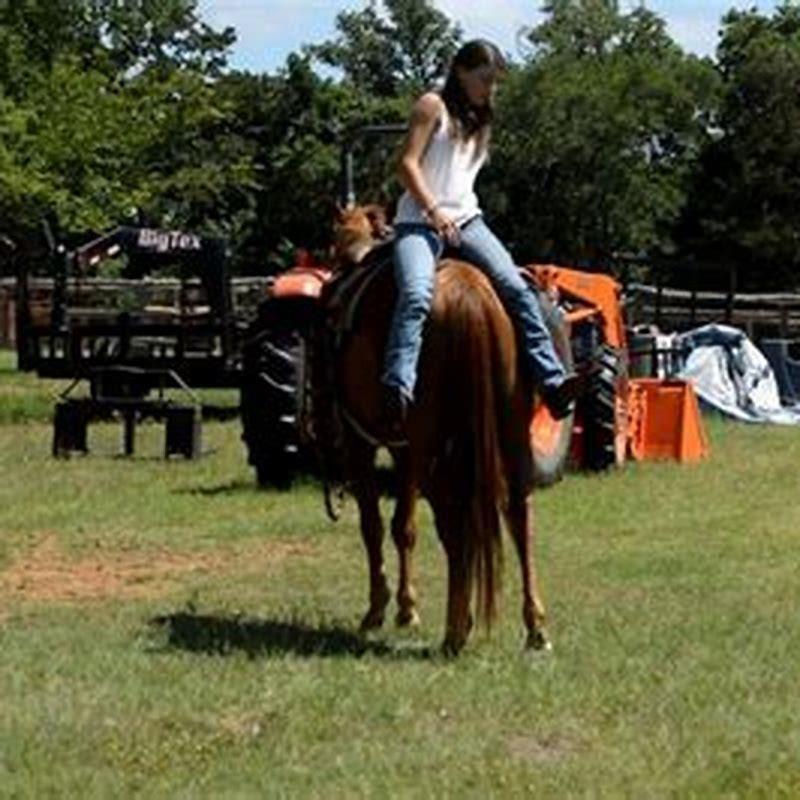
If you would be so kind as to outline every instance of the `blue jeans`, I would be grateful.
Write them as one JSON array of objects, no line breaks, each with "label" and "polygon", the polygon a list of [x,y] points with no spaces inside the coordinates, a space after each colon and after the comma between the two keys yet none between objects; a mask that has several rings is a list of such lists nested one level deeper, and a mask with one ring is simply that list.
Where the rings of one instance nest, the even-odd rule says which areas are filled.
[{"label": "blue jeans", "polygon": [[[396,228],[396,239],[394,249],[394,272],[398,290],[398,298],[392,321],[384,363],[382,382],[386,385],[399,389],[408,400],[413,400],[424,323],[429,313],[433,297],[436,263],[445,249],[442,237],[430,227],[420,224],[398,224]],[[543,387],[554,388],[564,380],[565,372],[541,313],[536,293],[523,279],[507,250],[485,223],[481,215],[467,222],[460,230],[460,244],[455,249],[456,256],[475,265],[486,274],[515,324],[524,353],[524,360],[534,380]]]}]

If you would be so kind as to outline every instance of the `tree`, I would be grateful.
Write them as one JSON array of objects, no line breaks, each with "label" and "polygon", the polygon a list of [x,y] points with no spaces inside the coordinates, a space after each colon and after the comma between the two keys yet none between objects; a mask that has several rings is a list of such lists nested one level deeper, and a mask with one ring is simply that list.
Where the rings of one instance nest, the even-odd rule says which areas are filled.
[{"label": "tree", "polygon": [[46,184],[42,176],[34,169],[28,168],[20,154],[28,149],[30,136],[28,132],[30,114],[19,108],[11,99],[0,96],[0,234],[14,234],[23,222],[36,217],[36,209],[45,206]]},{"label": "tree", "polygon": [[484,194],[507,237],[516,243],[524,258],[545,257],[570,261],[595,260],[617,251],[642,251],[664,244],[686,201],[689,178],[706,136],[715,90],[715,74],[709,62],[685,55],[667,34],[663,20],[643,7],[622,14],[613,0],[557,0],[544,7],[549,16],[528,35],[532,48],[525,66],[513,70],[500,94],[495,154],[484,184]]},{"label": "tree", "polygon": [[105,44],[109,59],[117,73],[127,73],[153,67],[169,72],[175,69],[187,69],[208,76],[218,76],[226,64],[226,52],[235,40],[235,32],[229,27],[217,32],[201,20],[197,8],[199,0],[92,0],[92,11],[101,40]]},{"label": "tree", "polygon": [[389,97],[418,92],[427,88],[444,75],[461,38],[461,29],[428,0],[384,0],[385,15],[379,12],[375,0],[362,11],[344,11],[338,14],[336,24],[339,35],[336,39],[306,48],[307,53],[323,64],[340,69],[346,81],[360,91],[380,97]]},{"label": "tree", "polygon": [[50,3],[39,0],[5,0],[0,9],[0,91],[17,100],[24,97],[31,82],[52,69],[57,59],[66,54],[93,54],[99,43],[99,35],[87,18],[86,4],[73,0],[54,0]]},{"label": "tree", "polygon": [[[255,167],[259,188],[255,196],[255,220],[238,245],[243,266],[263,265],[266,253],[292,251],[294,246],[322,250],[330,243],[335,206],[339,189],[341,147],[351,129],[370,123],[404,120],[407,110],[406,99],[377,98],[356,90],[351,84],[322,77],[314,72],[308,55],[292,54],[278,74],[260,76],[237,73],[226,76],[218,86],[237,109],[234,130],[256,146]],[[357,162],[357,182],[360,198],[388,201],[394,171],[392,161],[385,149],[369,147],[359,150]],[[396,141],[386,144],[396,148]]]},{"label": "tree", "polygon": [[116,78],[134,75],[153,67],[168,71],[178,68],[187,68],[209,75],[218,75],[226,63],[226,52],[236,39],[231,27],[217,32],[200,20],[195,0],[5,0],[0,11],[0,85],[6,93],[18,97],[23,96],[30,78],[53,68],[59,58],[70,56],[77,58],[85,69],[97,70]]},{"label": "tree", "polygon": [[709,257],[726,260],[738,266],[742,285],[751,288],[795,288],[800,281],[800,82],[800,7],[787,1],[770,16],[754,11],[732,11],[725,17],[717,56],[723,83],[723,97],[714,140],[706,148],[695,183],[694,200],[686,215],[683,228],[688,245]]},{"label": "tree", "polygon": [[121,223],[135,211],[159,225],[188,227],[235,237],[253,219],[255,202],[254,144],[233,130],[237,108],[219,89],[220,74],[232,32],[215,33],[197,19],[195,0],[96,0],[92,2],[9,0],[0,33],[0,183],[0,228],[36,228],[40,216],[55,215],[65,229],[99,230]]}]

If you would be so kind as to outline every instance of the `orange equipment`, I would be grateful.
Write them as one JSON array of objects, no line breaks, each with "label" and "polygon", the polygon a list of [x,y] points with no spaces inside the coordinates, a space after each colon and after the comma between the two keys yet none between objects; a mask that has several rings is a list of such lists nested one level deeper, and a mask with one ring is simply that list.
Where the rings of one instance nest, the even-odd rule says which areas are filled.
[{"label": "orange equipment", "polygon": [[700,414],[697,399],[691,384],[685,380],[640,378],[630,380],[629,406],[630,410],[629,451],[635,460],[662,459],[674,459],[680,462],[696,462],[708,456],[709,446]]},{"label": "orange equipment", "polygon": [[[560,437],[571,436],[569,451],[572,465],[598,470],[622,466],[628,455],[637,460],[673,458],[681,462],[696,461],[708,455],[709,446],[692,386],[685,381],[650,378],[628,379],[629,355],[621,285],[608,275],[584,272],[550,265],[529,265],[523,269],[541,291],[562,310],[573,363],[593,376],[586,397],[579,403],[573,419],[554,424],[570,427]],[[531,422],[531,439],[535,454],[557,456],[559,439],[552,420],[538,407]],[[563,469],[553,469],[548,474],[556,480]],[[545,476],[545,483],[553,481]]]},{"label": "orange equipment", "polygon": [[627,348],[627,340],[624,322],[621,285],[609,275],[585,272],[551,265],[530,265],[525,268],[532,273],[537,284],[541,290],[550,293],[554,292],[573,306],[567,313],[567,320],[572,324],[588,319],[594,318],[599,322],[602,329],[604,343],[613,348]]},{"label": "orange equipment", "polygon": [[[555,420],[542,402],[533,409],[530,426],[530,440],[534,455],[534,482],[544,486],[558,481],[568,466],[598,471],[622,466],[628,456],[637,460],[667,458],[691,462],[708,454],[708,445],[692,388],[686,382],[628,378],[629,355],[621,285],[610,276],[549,265],[529,265],[522,268],[522,275],[541,291],[543,313],[557,351],[566,366],[589,374],[587,391],[568,418]],[[286,485],[303,465],[311,462],[306,369],[306,341],[313,324],[321,292],[334,273],[302,250],[293,268],[276,277],[269,285],[268,295],[249,331],[243,354],[245,376],[241,404],[244,439],[261,485]]]}]

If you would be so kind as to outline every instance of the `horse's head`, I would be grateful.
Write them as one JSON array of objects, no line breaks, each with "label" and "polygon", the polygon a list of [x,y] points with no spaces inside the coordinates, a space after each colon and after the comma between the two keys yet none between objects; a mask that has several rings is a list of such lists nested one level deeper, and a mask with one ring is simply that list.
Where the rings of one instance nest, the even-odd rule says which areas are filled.
[{"label": "horse's head", "polygon": [[341,268],[345,268],[358,265],[372,248],[388,234],[388,227],[384,209],[376,204],[362,206],[337,207],[334,229],[333,255],[335,263]]}]

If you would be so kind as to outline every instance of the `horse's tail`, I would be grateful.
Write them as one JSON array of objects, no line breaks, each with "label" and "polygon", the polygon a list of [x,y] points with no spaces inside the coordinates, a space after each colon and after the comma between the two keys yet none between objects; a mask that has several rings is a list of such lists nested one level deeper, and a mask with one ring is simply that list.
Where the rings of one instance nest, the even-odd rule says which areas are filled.
[{"label": "horse's tail", "polygon": [[447,281],[449,298],[442,308],[448,345],[445,349],[448,359],[446,395],[451,399],[446,414],[450,422],[444,444],[449,480],[460,505],[457,516],[463,541],[463,555],[470,585],[476,584],[478,617],[489,627],[495,618],[501,583],[502,554],[500,521],[498,508],[506,502],[507,489],[503,466],[503,416],[510,413],[511,389],[516,363],[513,329],[494,292],[482,274],[469,267],[455,267],[455,280]]}]

